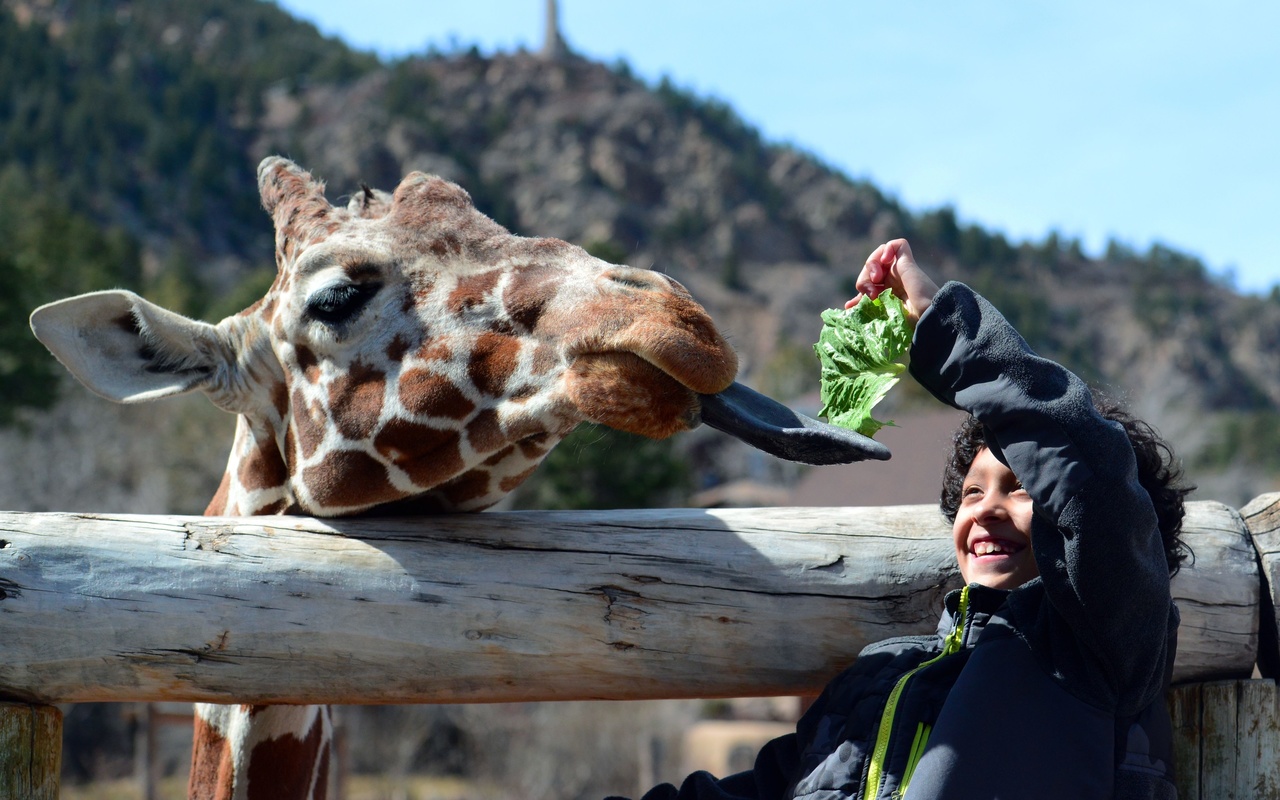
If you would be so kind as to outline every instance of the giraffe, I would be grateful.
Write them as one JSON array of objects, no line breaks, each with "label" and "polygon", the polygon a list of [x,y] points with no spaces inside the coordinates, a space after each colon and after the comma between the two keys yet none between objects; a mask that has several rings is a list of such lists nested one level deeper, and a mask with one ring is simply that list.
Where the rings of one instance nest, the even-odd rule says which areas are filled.
[{"label": "giraffe", "polygon": [[[260,302],[215,324],[188,319],[125,291],[95,292],[41,306],[30,318],[34,332],[81,383],[110,400],[132,404],[197,391],[238,418],[226,470],[206,515],[302,514],[328,516],[479,511],[494,504],[526,479],[554,445],[584,420],[659,439],[707,422],[781,456],[823,464],[889,456],[881,445],[804,418],[736,383],[736,355],[709,317],[679,283],[657,272],[606,263],[559,239],[517,237],[478,211],[463,188],[440,178],[411,172],[391,195],[365,188],[344,207],[329,204],[321,182],[284,157],[267,157],[257,171],[262,204],[275,223],[276,279]],[[200,800],[320,799],[326,792],[332,722],[327,706],[197,705],[189,795]]]}]

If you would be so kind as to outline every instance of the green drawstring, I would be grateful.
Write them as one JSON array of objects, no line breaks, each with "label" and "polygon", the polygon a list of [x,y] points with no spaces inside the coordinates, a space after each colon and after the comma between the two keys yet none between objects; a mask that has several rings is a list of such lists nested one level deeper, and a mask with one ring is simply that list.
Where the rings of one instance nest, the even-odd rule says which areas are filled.
[{"label": "green drawstring", "polygon": [[[868,767],[865,798],[871,800],[878,795],[884,778],[884,763],[888,753],[893,723],[897,705],[909,680],[919,671],[960,650],[963,642],[968,600],[969,587],[965,586],[961,591],[956,618],[957,622],[944,641],[943,649],[941,653],[904,674],[896,683],[886,702],[870,763]],[[905,792],[907,784],[919,756],[916,752],[917,744],[921,755],[932,727],[922,725],[917,728],[916,739],[913,743],[912,758],[909,763],[898,794]]]},{"label": "green drawstring", "polygon": [[896,794],[898,798],[905,796],[908,786],[921,757],[933,727],[922,723],[918,723],[916,732],[901,784]]}]

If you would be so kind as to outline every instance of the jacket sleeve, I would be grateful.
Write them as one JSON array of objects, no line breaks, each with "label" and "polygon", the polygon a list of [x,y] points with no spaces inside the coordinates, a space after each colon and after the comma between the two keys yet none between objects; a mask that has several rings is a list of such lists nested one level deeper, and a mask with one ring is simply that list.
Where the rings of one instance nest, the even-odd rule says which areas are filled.
[{"label": "jacket sleeve", "polygon": [[[1071,684],[1110,704],[1144,706],[1163,686],[1170,621],[1177,621],[1171,601],[1167,564],[1151,498],[1139,483],[1134,453],[1122,426],[1098,415],[1084,382],[1064,368],[1033,353],[1023,339],[989,302],[961,283],[944,285],[918,324],[911,349],[911,373],[935,398],[974,415],[982,423],[989,448],[1019,479],[1033,500],[1032,546],[1048,603],[1021,611],[1038,616],[1032,627],[1048,638],[1032,644],[1043,664]],[[1016,615],[1020,592],[1009,597]]]}]

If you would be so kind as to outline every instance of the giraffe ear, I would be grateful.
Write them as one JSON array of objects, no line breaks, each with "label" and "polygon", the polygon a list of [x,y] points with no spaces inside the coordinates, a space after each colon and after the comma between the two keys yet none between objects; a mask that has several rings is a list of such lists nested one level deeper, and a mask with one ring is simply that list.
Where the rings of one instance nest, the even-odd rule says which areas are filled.
[{"label": "giraffe ear", "polygon": [[30,323],[34,334],[76,378],[97,394],[116,402],[134,403],[178,395],[210,385],[218,370],[220,349],[214,326],[172,313],[132,293],[123,291],[106,291],[77,296],[41,306],[32,313]]}]

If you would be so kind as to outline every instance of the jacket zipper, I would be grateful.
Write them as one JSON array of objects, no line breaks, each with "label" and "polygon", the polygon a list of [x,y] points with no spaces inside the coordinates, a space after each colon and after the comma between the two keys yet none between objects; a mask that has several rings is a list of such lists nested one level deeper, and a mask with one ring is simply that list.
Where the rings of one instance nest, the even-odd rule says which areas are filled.
[{"label": "jacket zipper", "polygon": [[[888,753],[896,708],[909,680],[919,671],[960,650],[963,640],[968,601],[969,586],[965,586],[961,591],[956,617],[957,623],[945,639],[942,652],[901,676],[890,693],[881,719],[862,797],[871,800],[879,796],[884,777],[884,763]],[[898,796],[905,792],[910,773],[914,771],[913,762],[904,777]],[[913,743],[913,751],[917,744],[923,752],[923,742],[919,742],[923,728],[918,726],[916,734],[917,741]]]}]

